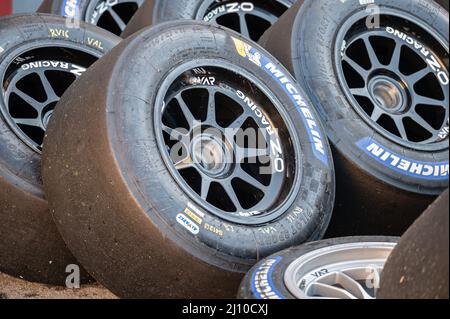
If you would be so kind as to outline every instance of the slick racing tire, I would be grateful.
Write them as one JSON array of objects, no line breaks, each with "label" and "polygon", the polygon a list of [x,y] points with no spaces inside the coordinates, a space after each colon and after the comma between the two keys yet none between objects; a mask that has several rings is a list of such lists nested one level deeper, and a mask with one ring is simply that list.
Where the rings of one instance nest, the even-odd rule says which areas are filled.
[{"label": "slick racing tire", "polygon": [[59,15],[72,20],[81,20],[105,29],[119,36],[125,29],[127,24],[145,0],[45,0],[37,11],[43,13],[49,13]]},{"label": "slick racing tire", "polygon": [[436,201],[427,210],[413,225],[401,239],[386,263],[382,278],[379,298],[396,299],[449,299],[449,194],[448,190]]},{"label": "slick racing tire", "polygon": [[235,1],[213,0],[187,0],[183,1],[175,0],[148,0],[141,8],[132,19],[122,35],[125,38],[145,27],[161,22],[173,20],[188,19],[201,20],[212,23],[216,23],[234,30],[240,33],[251,40],[257,41],[270,26],[274,24],[277,20],[296,0],[257,0],[245,1],[239,0]]},{"label": "slick racing tire", "polygon": [[41,150],[44,132],[51,117],[56,103],[65,90],[82,72],[107,51],[117,44],[119,39],[103,30],[82,23],[78,29],[67,29],[64,18],[38,14],[0,18],[0,76],[2,92],[0,102],[0,271],[32,281],[59,285],[64,284],[67,265],[78,264],[66,247],[55,226],[44,197],[41,178]]},{"label": "slick racing tire", "polygon": [[238,299],[376,299],[382,270],[387,259],[395,247],[398,238],[390,237],[346,237],[309,243],[277,253],[261,261],[253,267],[245,277],[240,287],[238,294]]},{"label": "slick racing tire", "polygon": [[[85,73],[64,97],[51,124],[45,145],[43,170],[45,187],[59,230],[73,253],[95,278],[120,297],[216,298],[233,296],[244,273],[260,258],[287,247],[322,237],[329,221],[334,199],[333,163],[327,141],[314,111],[300,89],[282,66],[256,45],[227,29],[193,21],[176,21],[147,29],[126,40]],[[91,106],[82,114],[73,110],[83,105]]]},{"label": "slick racing tire", "polygon": [[405,0],[393,1],[383,0],[377,1],[377,6],[366,6],[355,0],[346,1],[309,0],[297,2],[260,40],[260,44],[281,61],[294,75],[310,96],[324,123],[334,153],[337,183],[336,208],[327,236],[334,237],[352,235],[401,235],[438,195],[448,187],[449,149],[449,84],[448,14],[433,1]]}]

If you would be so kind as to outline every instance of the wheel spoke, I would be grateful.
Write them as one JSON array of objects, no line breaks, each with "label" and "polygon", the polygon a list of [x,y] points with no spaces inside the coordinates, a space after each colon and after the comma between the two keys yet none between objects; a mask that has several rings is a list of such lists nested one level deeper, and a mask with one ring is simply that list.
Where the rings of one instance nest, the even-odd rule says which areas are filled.
[{"label": "wheel spoke", "polygon": [[401,53],[403,45],[397,42],[393,52],[389,66],[392,70],[399,70],[400,63]]},{"label": "wheel spoke", "polygon": [[174,163],[176,169],[179,170],[183,170],[188,168],[193,167],[193,162],[189,154],[187,155],[185,155],[185,156]]},{"label": "wheel spoke", "polygon": [[363,38],[369,57],[371,64],[371,70],[379,68],[382,66],[375,51],[374,50],[372,45],[368,36],[367,36]]},{"label": "wheel spoke", "polygon": [[250,15],[255,16],[267,21],[272,25],[276,23],[278,20],[278,18],[274,15],[268,15],[263,13],[263,12],[258,11],[254,11],[250,14],[247,15]]},{"label": "wheel spoke", "polygon": [[418,124],[423,128],[429,132],[434,134],[436,131],[431,125],[418,114],[416,112],[412,112],[412,120]]},{"label": "wheel spoke", "polygon": [[235,119],[228,127],[228,128],[233,129],[240,129],[249,116],[245,113]]},{"label": "wheel spoke", "polygon": [[179,141],[183,141],[188,135],[189,132],[186,129],[186,132],[183,132],[178,129],[173,129],[165,125],[162,125],[162,127],[163,131],[170,135],[171,139]]},{"label": "wheel spoke", "polygon": [[190,127],[192,128],[194,127],[195,119],[181,95],[182,94],[178,94],[176,97],[176,101],[177,100],[179,104],[183,114]]},{"label": "wheel spoke", "polygon": [[375,107],[372,113],[371,118],[374,122],[377,122],[384,113],[380,108],[376,107]]},{"label": "wheel spoke", "polygon": [[312,290],[310,294],[315,295],[334,298],[345,299],[357,299],[356,297],[349,292],[343,289],[326,284],[316,282],[311,285],[310,288]]},{"label": "wheel spoke", "polygon": [[209,95],[208,100],[207,117],[206,122],[210,124],[216,124],[216,112],[215,95],[216,91],[212,89],[208,89],[208,91]]},{"label": "wheel spoke", "polygon": [[368,97],[370,96],[369,92],[368,92],[366,87],[362,88],[354,88],[350,89],[350,91],[353,95],[357,96],[361,96]]},{"label": "wheel spoke", "polygon": [[250,38],[250,34],[246,18],[246,16],[244,13],[240,13],[239,15],[240,33],[248,38]]},{"label": "wheel spoke", "polygon": [[422,79],[431,72],[430,71],[427,67],[414,73],[406,77],[408,83],[411,87],[411,89],[414,85],[416,83]]},{"label": "wheel spoke", "polygon": [[231,183],[231,179],[229,179],[221,183],[222,186],[229,197],[233,204],[237,210],[237,212],[241,212],[244,211],[236,194],[236,193],[233,188]]},{"label": "wheel spoke", "polygon": [[416,94],[415,93],[413,100],[414,98],[414,104],[417,105],[421,104],[428,105],[444,106],[445,102],[445,101],[423,96]]},{"label": "wheel spoke", "polygon": [[14,121],[17,124],[30,126],[34,127],[38,127],[42,128],[42,124],[39,120],[39,118],[34,118],[30,119],[30,118],[19,119],[15,118]]},{"label": "wheel spoke", "polygon": [[346,55],[345,55],[343,59],[346,62],[360,75],[361,75],[364,80],[366,80],[369,72],[352,59]]},{"label": "wheel spoke", "polygon": [[42,103],[36,100],[32,97],[22,91],[16,86],[16,89],[12,92],[15,93],[17,95],[24,101],[31,106],[39,113],[41,112],[44,106]]},{"label": "wheel spoke", "polygon": [[336,282],[338,283],[353,295],[359,299],[373,299],[373,297],[369,295],[363,287],[354,279],[348,275],[342,272],[340,272],[336,274]]},{"label": "wheel spoke", "polygon": [[236,168],[236,172],[234,176],[238,177],[246,183],[264,192],[265,194],[268,189],[268,187],[264,185],[254,177],[249,174],[246,172],[241,168],[237,169]]},{"label": "wheel spoke", "polygon": [[402,117],[396,117],[395,116],[394,121],[399,132],[402,138],[403,139],[407,141],[409,140],[406,132],[405,125],[404,125]]},{"label": "wheel spoke", "polygon": [[39,76],[42,84],[44,88],[45,92],[47,96],[47,102],[51,102],[59,100],[60,97],[56,94],[53,88],[45,74],[45,71],[39,71],[41,72],[37,72],[37,73]]},{"label": "wheel spoke", "polygon": [[209,193],[210,188],[212,181],[212,180],[203,176],[202,179],[201,189],[201,193],[200,195],[202,199],[206,201]]},{"label": "wheel spoke", "polygon": [[110,7],[108,10],[108,11],[117,25],[120,29],[122,31],[124,31],[126,27],[126,24],[118,14]]}]

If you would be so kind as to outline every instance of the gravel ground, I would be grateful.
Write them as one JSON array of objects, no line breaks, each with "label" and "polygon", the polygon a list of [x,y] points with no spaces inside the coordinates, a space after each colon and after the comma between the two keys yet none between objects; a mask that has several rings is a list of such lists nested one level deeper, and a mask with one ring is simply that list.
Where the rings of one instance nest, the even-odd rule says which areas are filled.
[{"label": "gravel ground", "polygon": [[73,290],[62,287],[56,287],[27,282],[0,273],[0,299],[116,299],[117,297],[107,290],[98,284],[88,285],[84,286],[80,289]]}]

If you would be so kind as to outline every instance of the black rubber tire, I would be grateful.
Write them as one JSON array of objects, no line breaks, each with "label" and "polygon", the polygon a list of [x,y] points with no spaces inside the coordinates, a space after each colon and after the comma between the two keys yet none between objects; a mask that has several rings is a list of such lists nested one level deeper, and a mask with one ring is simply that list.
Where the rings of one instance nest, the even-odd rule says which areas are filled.
[{"label": "black rubber tire", "polygon": [[284,278],[287,269],[295,260],[308,253],[323,248],[338,245],[353,243],[377,242],[384,243],[396,243],[400,238],[393,237],[371,236],[361,236],[359,237],[347,237],[332,239],[328,239],[316,242],[309,243],[296,247],[290,248],[275,254],[261,261],[250,270],[242,281],[237,297],[239,299],[296,299],[294,295],[290,292],[285,283]]},{"label": "black rubber tire", "polygon": [[[261,67],[239,54],[233,41],[246,41],[236,33],[195,21],[177,21],[147,29],[127,39],[86,73],[61,100],[48,133],[44,151],[43,175],[46,192],[59,230],[71,250],[93,277],[121,297],[217,298],[234,296],[242,276],[259,258],[289,246],[321,237],[327,227],[334,200],[334,175],[331,154],[324,140],[326,164],[317,158],[309,141],[310,134],[293,102],[280,83]],[[162,82],[171,70],[188,62],[197,63],[201,58],[227,62],[259,78],[288,111],[295,124],[293,135],[297,134],[305,163],[300,192],[292,194],[294,202],[279,219],[263,225],[250,226],[226,221],[196,204],[182,190],[166,166],[155,139],[153,116],[155,102]],[[194,235],[176,222],[177,215],[186,211],[188,206],[198,228],[198,234]],[[294,81],[278,62],[261,50],[261,61],[272,61],[290,81]],[[90,105],[85,115],[77,114],[72,108],[81,105]]]},{"label": "black rubber tire", "polygon": [[[187,0],[183,1],[175,0],[147,0],[138,12],[134,16],[127,26],[127,27],[122,35],[123,39],[146,27],[159,23],[173,20],[188,19],[198,19],[198,13],[201,5],[208,1],[214,2],[210,0]],[[248,3],[258,3],[265,2],[270,3],[276,0],[253,0],[251,1],[244,1]],[[282,0],[286,6],[290,6],[295,3],[295,0]],[[241,0],[236,1],[227,1],[232,3],[245,2]],[[219,2],[222,0],[216,1]]]},{"label": "black rubber tire", "polygon": [[401,239],[389,258],[383,271],[381,285],[379,292],[379,299],[449,299],[449,192],[448,190],[435,201],[413,225]]},{"label": "black rubber tire", "polygon": [[[14,132],[0,112],[0,232],[1,236],[0,247],[0,271],[18,277],[33,281],[58,285],[64,285],[66,275],[66,265],[78,263],[66,247],[55,226],[44,197],[40,172],[41,156],[19,138]],[[83,24],[77,29],[68,29],[63,18],[38,14],[8,17],[0,19],[0,76],[2,80],[6,69],[17,50],[24,50],[47,45],[60,46],[68,45],[89,52],[99,57],[119,42],[118,38],[104,31],[89,25]],[[92,46],[97,39],[102,45],[102,49]],[[50,30],[61,30],[58,37]],[[3,93],[0,102],[5,103]]]},{"label": "black rubber tire", "polygon": [[[337,189],[335,210],[327,237],[335,237],[353,235],[375,235],[379,234],[400,236],[439,194],[448,187],[448,175],[439,180],[425,179],[405,174],[375,160],[357,145],[358,141],[370,136],[372,141],[400,156],[410,162],[428,162],[434,165],[443,162],[448,164],[449,157],[448,148],[438,152],[427,152],[413,151],[390,141],[373,130],[352,107],[338,81],[334,59],[335,40],[340,27],[348,17],[366,8],[358,1],[300,0],[267,31],[259,43],[283,63],[293,74],[306,90],[316,106],[325,126],[332,145],[336,168]],[[448,40],[449,16],[435,2],[418,0],[381,0],[376,4],[407,11],[431,25]]]},{"label": "black rubber tire", "polygon": [[[62,16],[66,18],[79,20],[87,22],[92,24],[91,18],[93,17],[88,17],[87,14],[89,7],[93,1],[98,1],[100,6],[100,1],[96,0],[44,0],[40,7],[39,6],[38,12],[42,13],[46,13],[58,15]],[[129,22],[134,12],[126,12],[126,15],[120,17],[125,24]],[[99,12],[105,8],[105,10],[110,7],[109,2],[114,5],[116,5],[116,0],[106,0],[102,2],[104,6]],[[104,28],[117,35],[121,34],[122,30],[114,28],[110,26]],[[132,2],[137,4],[137,6],[141,6],[145,0],[130,0],[127,2]],[[128,1],[125,0],[124,3]]]},{"label": "black rubber tire", "polygon": [[448,12],[449,10],[449,0],[434,0],[439,4]]}]

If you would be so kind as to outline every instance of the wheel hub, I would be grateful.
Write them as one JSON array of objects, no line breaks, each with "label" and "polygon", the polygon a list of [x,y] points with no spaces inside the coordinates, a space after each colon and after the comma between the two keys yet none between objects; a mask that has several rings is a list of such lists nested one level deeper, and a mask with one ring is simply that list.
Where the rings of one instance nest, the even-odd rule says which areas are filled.
[{"label": "wheel hub", "polygon": [[403,85],[398,81],[388,76],[377,76],[369,81],[369,91],[372,98],[375,103],[384,110],[389,113],[396,114],[403,112],[407,107],[408,103],[407,92]]},{"label": "wheel hub", "polygon": [[205,134],[201,134],[194,139],[191,144],[191,155],[196,166],[208,176],[218,178],[227,176],[231,169],[233,156],[232,155],[232,150],[228,143],[224,142],[222,138],[207,133]]}]

